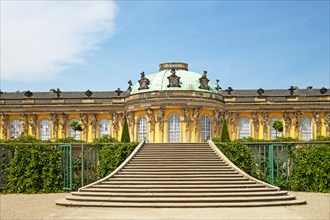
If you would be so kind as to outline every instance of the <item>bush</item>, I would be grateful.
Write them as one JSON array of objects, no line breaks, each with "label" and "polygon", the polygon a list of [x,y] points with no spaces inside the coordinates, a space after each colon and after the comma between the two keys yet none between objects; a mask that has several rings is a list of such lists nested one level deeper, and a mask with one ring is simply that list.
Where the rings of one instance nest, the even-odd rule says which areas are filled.
[{"label": "bush", "polygon": [[95,138],[93,141],[94,144],[100,144],[113,143],[117,143],[118,141],[114,138],[110,137],[112,136],[106,135],[104,135],[98,138]]},{"label": "bush", "polygon": [[110,145],[105,146],[100,150],[99,155],[99,160],[100,162],[98,168],[97,166],[97,171],[99,178],[102,178],[109,174],[117,168],[133,151],[138,144],[138,143],[134,142],[132,143],[118,143]]},{"label": "bush", "polygon": [[238,142],[233,142],[229,143],[215,143],[217,146],[229,160],[231,160],[234,164],[245,172],[252,176],[256,178],[260,178],[260,173],[257,168],[254,158],[251,154],[251,152],[249,148],[243,144]]},{"label": "bush", "polygon": [[7,191],[13,193],[46,193],[63,191],[63,186],[61,166],[62,162],[62,152],[49,145],[37,143],[31,145],[15,144],[15,154],[10,163],[8,170],[9,175],[8,176]]},{"label": "bush", "polygon": [[125,118],[124,123],[122,134],[121,141],[123,143],[130,143],[130,138],[129,133],[127,120]]},{"label": "bush", "polygon": [[53,143],[85,143],[85,141],[81,140],[77,140],[73,137],[67,137],[65,138],[59,138],[54,140]]},{"label": "bush", "polygon": [[230,138],[228,130],[228,128],[226,120],[224,120],[224,121],[221,132],[220,141],[223,142],[230,142]]},{"label": "bush", "polygon": [[291,189],[294,190],[304,191],[319,192],[330,192],[330,144],[322,144],[320,145],[306,145],[296,148],[295,155],[295,164],[292,175],[290,181]]}]

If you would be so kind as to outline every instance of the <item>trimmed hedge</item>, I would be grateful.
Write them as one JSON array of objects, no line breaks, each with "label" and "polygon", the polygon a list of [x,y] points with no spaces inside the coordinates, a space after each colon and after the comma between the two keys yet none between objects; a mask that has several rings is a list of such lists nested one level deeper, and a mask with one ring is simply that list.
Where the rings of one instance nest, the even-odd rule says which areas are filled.
[{"label": "trimmed hedge", "polygon": [[295,153],[295,163],[292,176],[289,181],[289,188],[292,190],[299,191],[322,192],[330,192],[330,144],[322,144],[320,145],[307,145],[296,148]]},{"label": "trimmed hedge", "polygon": [[250,175],[256,178],[260,178],[262,176],[261,175],[257,167],[254,159],[249,148],[243,144],[238,142],[231,142],[229,143],[215,143],[218,148],[225,154],[228,159],[232,161],[235,165]]},{"label": "trimmed hedge", "polygon": [[59,192],[63,191],[63,184],[61,168],[62,160],[62,152],[50,145],[48,145],[37,143],[29,145],[25,145],[17,143],[14,147],[15,149],[15,154],[10,163],[8,170],[8,176],[7,191],[13,193],[42,193]]},{"label": "trimmed hedge", "polygon": [[100,179],[101,178],[102,178],[109,174],[117,168],[134,150],[135,148],[138,144],[137,142],[134,142],[130,143],[118,143],[110,145],[104,146],[102,148],[99,153],[99,160],[100,162],[98,167],[97,168],[97,173]]}]

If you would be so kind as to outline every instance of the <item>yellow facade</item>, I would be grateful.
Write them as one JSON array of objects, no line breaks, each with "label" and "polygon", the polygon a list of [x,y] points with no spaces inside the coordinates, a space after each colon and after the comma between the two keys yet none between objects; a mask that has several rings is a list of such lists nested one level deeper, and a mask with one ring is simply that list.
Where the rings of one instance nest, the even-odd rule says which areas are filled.
[{"label": "yellow facade", "polygon": [[[317,89],[300,89],[296,88],[273,90],[235,90],[231,88],[223,90],[218,85],[212,86],[207,78],[206,73],[200,74],[188,71],[188,65],[183,63],[160,64],[160,71],[149,75],[141,74],[141,79],[133,87],[131,83],[128,91],[102,92],[63,92],[59,95],[53,91],[47,92],[37,92],[27,97],[24,92],[4,93],[0,95],[0,139],[8,139],[21,135],[31,135],[37,138],[42,138],[41,134],[52,139],[69,137],[70,121],[76,119],[82,124],[83,128],[79,138],[87,142],[92,142],[94,138],[99,137],[102,132],[120,140],[123,129],[123,120],[127,118],[131,140],[140,141],[142,136],[146,141],[159,143],[172,141],[179,142],[202,142],[209,138],[219,136],[223,121],[227,119],[228,129],[232,139],[249,136],[258,139],[272,139],[271,122],[275,117],[283,123],[284,130],[281,135],[285,137],[292,137],[300,139],[311,139],[320,136],[330,136],[330,92],[327,88]],[[46,125],[41,124],[45,120]],[[102,121],[107,123],[101,125]],[[15,125],[13,120],[17,120]],[[166,69],[170,67],[174,69]]]}]

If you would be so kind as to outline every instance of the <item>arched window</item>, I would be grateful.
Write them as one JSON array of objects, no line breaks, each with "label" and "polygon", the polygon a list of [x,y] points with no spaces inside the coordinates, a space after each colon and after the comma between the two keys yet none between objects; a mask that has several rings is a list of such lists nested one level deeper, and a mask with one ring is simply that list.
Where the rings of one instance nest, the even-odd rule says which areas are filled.
[{"label": "arched window", "polygon": [[139,118],[137,124],[137,131],[138,135],[137,135],[139,143],[140,142],[142,142],[146,137],[147,139],[147,120],[145,116],[143,116]]},{"label": "arched window", "polygon": [[201,130],[202,142],[207,141],[205,140],[210,140],[211,136],[211,123],[209,117],[205,116],[203,116],[201,120]]},{"label": "arched window", "polygon": [[20,121],[16,119],[14,120],[12,120],[10,124],[10,138],[15,138],[19,136],[20,132]]},{"label": "arched window", "polygon": [[51,128],[50,121],[46,119],[44,119],[40,121],[39,128],[39,138],[42,140],[47,140],[51,138],[51,130],[50,130]]},{"label": "arched window", "polygon": [[181,141],[181,130],[180,121],[180,117],[176,115],[171,115],[168,119],[168,142],[171,143],[177,143]]},{"label": "arched window", "polygon": [[98,125],[98,133],[99,137],[103,136],[104,135],[110,135],[110,121],[108,119],[104,118],[102,119],[100,119]]},{"label": "arched window", "polygon": [[312,122],[311,118],[307,117],[303,117],[301,120],[301,139],[304,140],[308,140],[312,139]]},{"label": "arched window", "polygon": [[276,131],[273,127],[273,123],[275,120],[280,121],[282,120],[279,117],[275,116],[271,118],[270,121],[270,129],[269,127],[270,135],[270,139],[274,139],[277,137],[275,136],[280,137],[282,136],[282,132],[276,132]]},{"label": "arched window", "polygon": [[240,118],[238,123],[239,129],[239,138],[250,137],[250,119],[248,118]]},{"label": "arched window", "polygon": [[69,136],[74,138],[76,140],[80,140],[81,138],[81,132],[79,131],[74,131],[71,127],[70,125],[72,121],[75,121],[81,124],[81,122],[77,119],[72,119],[69,124]]}]

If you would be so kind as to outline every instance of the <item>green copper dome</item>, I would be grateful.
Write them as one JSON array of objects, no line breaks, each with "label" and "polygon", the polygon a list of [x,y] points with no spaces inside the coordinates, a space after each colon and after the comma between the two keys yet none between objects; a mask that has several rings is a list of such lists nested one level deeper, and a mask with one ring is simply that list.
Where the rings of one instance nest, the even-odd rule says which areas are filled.
[{"label": "green copper dome", "polygon": [[188,64],[184,63],[164,63],[159,65],[161,70],[155,72],[148,75],[144,75],[144,73],[141,73],[141,79],[133,86],[132,86],[130,94],[134,94],[147,92],[158,91],[197,91],[202,92],[217,93],[216,87],[210,83],[206,76],[206,72],[199,74],[194,72],[188,71]]}]

